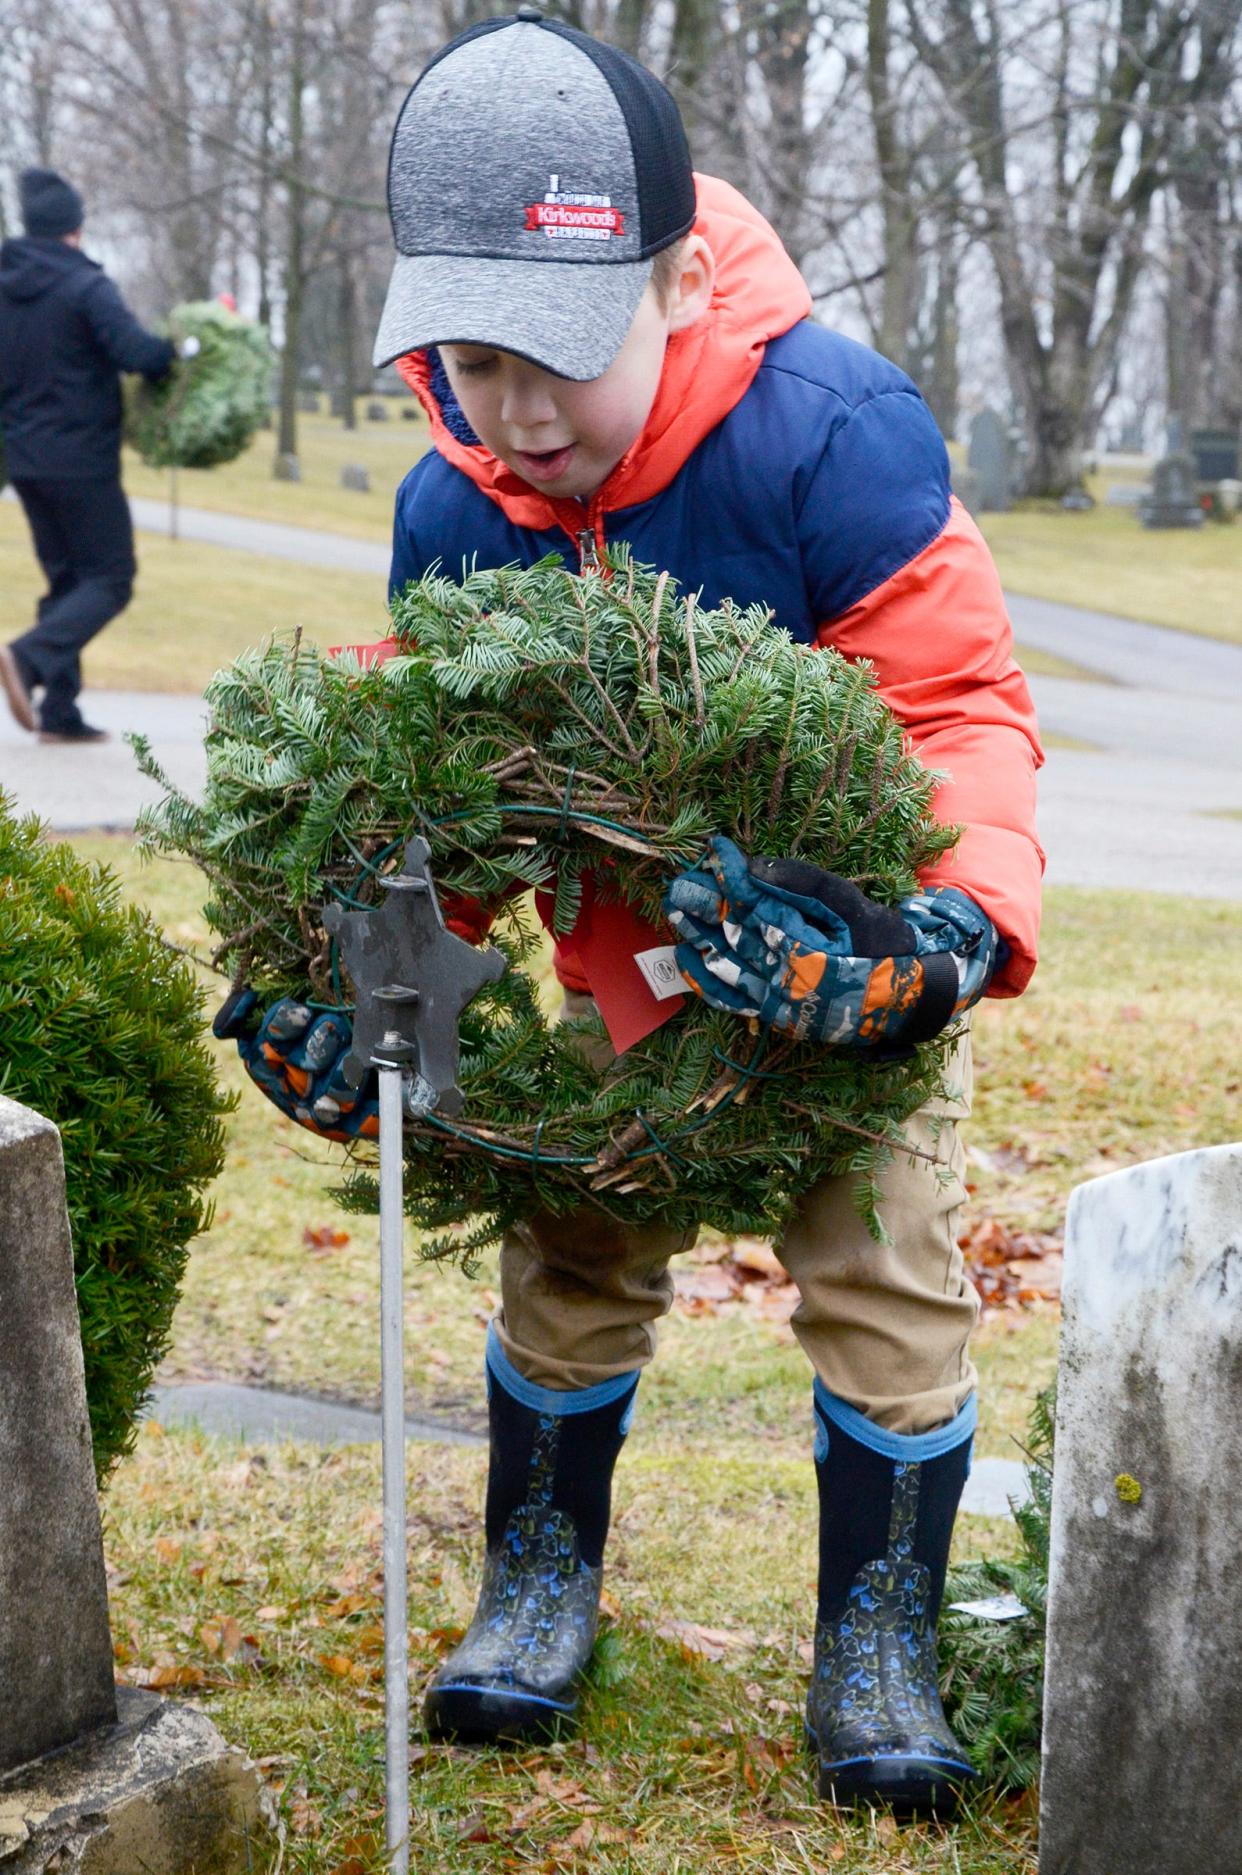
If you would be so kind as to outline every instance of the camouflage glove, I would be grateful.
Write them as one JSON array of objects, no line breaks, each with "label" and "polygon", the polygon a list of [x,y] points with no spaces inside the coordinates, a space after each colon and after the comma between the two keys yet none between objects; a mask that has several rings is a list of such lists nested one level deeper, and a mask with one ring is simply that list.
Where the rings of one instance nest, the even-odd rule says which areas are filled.
[{"label": "camouflage glove", "polygon": [[341,1066],[350,1046],[353,1028],[346,1014],[319,1013],[290,997],[280,1000],[260,1018],[256,993],[244,986],[229,997],[213,1021],[213,1032],[219,1039],[235,1039],[246,1071],[263,1093],[287,1116],[321,1137],[341,1141],[378,1136],[378,1098],[374,1071],[354,1090],[344,1080]]},{"label": "camouflage glove", "polygon": [[675,959],[690,988],[715,1007],[754,1018],[791,1037],[862,1050],[903,1051],[936,1035],[984,993],[999,961],[1001,943],[991,921],[971,899],[952,887],[913,894],[893,910],[871,901],[847,879],[797,860],[748,859],[730,839],[716,835],[701,866],[681,874],[669,888],[663,907],[679,939]]}]

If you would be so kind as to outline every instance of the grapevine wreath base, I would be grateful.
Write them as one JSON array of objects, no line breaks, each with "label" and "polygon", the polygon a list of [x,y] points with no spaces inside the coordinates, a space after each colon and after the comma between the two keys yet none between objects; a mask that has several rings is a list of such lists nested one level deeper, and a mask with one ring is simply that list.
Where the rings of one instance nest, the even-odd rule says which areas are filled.
[{"label": "grapevine wreath base", "polygon": [[[626,899],[654,923],[670,876],[700,856],[710,833],[729,832],[746,852],[799,856],[846,875],[889,904],[915,889],[915,872],[955,841],[929,810],[937,780],[906,751],[900,725],[875,694],[870,669],[794,643],[758,608],[705,611],[617,553],[603,569],[572,576],[556,562],[412,584],[392,608],[399,654],[378,665],[349,652],[325,657],[297,639],[248,652],[211,682],[207,789],[200,805],[175,792],[141,743],[142,766],[169,791],[141,829],[149,850],[190,856],[209,877],[217,964],[270,999],[292,993],[325,1008],[351,1008],[351,986],[323,926],[324,903],[371,906],[413,831],[427,837],[439,893],[485,901],[510,968],[466,1009],[461,1023],[463,1112],[406,1123],[406,1208],[418,1225],[443,1233],[428,1249],[465,1260],[537,1205],[560,1213],[589,1202],[622,1219],[762,1234],[780,1232],[800,1190],[825,1173],[857,1172],[859,1206],[876,1230],[876,1173],[902,1142],[902,1121],[943,1087],[949,1037],[890,1062],[787,1040],[691,999],[599,1076],[584,1059],[583,1038],[602,1039],[599,1023],[550,1020],[539,1000],[542,944],[520,895],[544,887],[555,933],[572,930],[587,877],[598,900]],[[351,1209],[377,1209],[374,1164],[358,1146],[342,1201]]]}]

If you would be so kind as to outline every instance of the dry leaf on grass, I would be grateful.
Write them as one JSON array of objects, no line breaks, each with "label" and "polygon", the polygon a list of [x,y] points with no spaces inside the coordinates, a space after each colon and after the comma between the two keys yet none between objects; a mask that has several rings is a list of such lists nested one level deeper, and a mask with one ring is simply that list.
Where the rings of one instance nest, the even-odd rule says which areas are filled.
[{"label": "dry leaf on grass", "polygon": [[1061,1290],[1063,1237],[1052,1232],[1014,1231],[988,1212],[973,1218],[958,1240],[964,1256],[967,1274],[980,1295],[985,1311],[1058,1299]]},{"label": "dry leaf on grass", "polygon": [[329,1225],[303,1227],[302,1240],[305,1247],[318,1255],[328,1254],[348,1245],[351,1240],[350,1234],[345,1230]]},{"label": "dry leaf on grass", "polygon": [[750,1630],[728,1630],[705,1626],[691,1621],[671,1619],[657,1624],[654,1630],[658,1636],[679,1646],[683,1654],[689,1658],[697,1657],[712,1661],[720,1661],[730,1650],[743,1650],[757,1645],[757,1636]]}]

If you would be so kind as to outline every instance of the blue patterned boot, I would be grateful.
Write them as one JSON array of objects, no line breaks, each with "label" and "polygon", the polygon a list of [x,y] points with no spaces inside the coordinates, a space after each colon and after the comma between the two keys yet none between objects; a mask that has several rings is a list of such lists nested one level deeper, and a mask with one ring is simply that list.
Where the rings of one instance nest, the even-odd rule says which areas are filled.
[{"label": "blue patterned boot", "polygon": [[491,1446],[486,1506],[486,1557],[479,1603],[467,1633],[436,1674],[425,1697],[424,1718],[431,1735],[469,1740],[520,1739],[546,1735],[577,1711],[577,1683],[589,1659],[596,1633],[614,1465],[632,1416],[638,1377],[633,1371],[584,1390],[558,1392],[527,1382],[506,1358],[493,1329],[487,1354]]},{"label": "blue patterned boot", "polygon": [[820,1502],[820,1580],[814,1671],[807,1707],[808,1740],[817,1757],[818,1794],[839,1804],[884,1803],[901,1815],[948,1816],[975,1775],[946,1720],[940,1699],[936,1629],[954,1520],[969,1466],[976,1411],[973,1395],[954,1420],[920,1436],[887,1432],[817,1383],[815,1387],[816,1461]]}]

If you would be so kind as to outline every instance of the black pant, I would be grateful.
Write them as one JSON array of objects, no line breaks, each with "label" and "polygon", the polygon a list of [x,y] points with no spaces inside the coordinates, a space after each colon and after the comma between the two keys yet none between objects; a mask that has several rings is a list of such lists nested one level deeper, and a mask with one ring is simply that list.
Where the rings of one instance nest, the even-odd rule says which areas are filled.
[{"label": "black pant", "polygon": [[13,485],[25,510],[37,556],[50,587],[37,606],[37,624],[10,644],[21,674],[31,687],[44,686],[41,726],[50,732],[71,729],[82,721],[76,701],[81,685],[79,654],[84,646],[129,604],[136,570],[131,514],[119,480],[20,478]]}]

